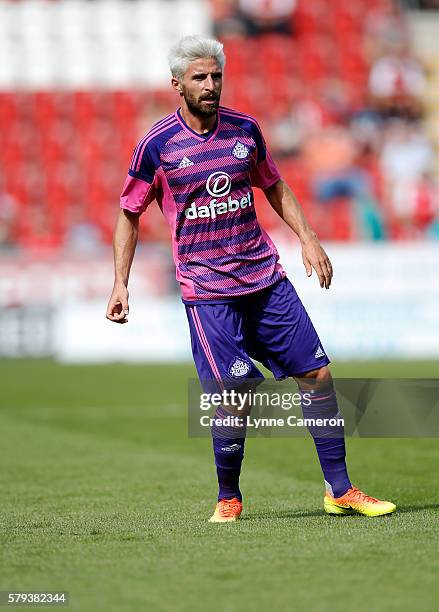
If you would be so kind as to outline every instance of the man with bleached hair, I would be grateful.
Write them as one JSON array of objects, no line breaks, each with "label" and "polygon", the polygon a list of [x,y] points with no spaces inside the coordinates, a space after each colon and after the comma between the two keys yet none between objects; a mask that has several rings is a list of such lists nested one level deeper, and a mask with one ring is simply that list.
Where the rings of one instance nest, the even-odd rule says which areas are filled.
[{"label": "man with bleached hair", "polygon": [[[264,377],[252,360],[256,359],[270,369],[276,379],[295,377],[302,392],[312,399],[301,403],[305,418],[334,417],[338,414],[337,400],[328,366],[329,359],[303,305],[281,266],[276,248],[268,235],[259,225],[254,206],[253,187],[262,189],[269,203],[299,238],[302,246],[302,258],[308,277],[315,270],[322,288],[329,288],[333,273],[331,263],[288,185],[283,181],[266,145],[259,125],[253,117],[220,105],[225,58],[221,42],[196,36],[183,37],[172,49],[169,56],[173,87],[181,99],[180,108],[154,125],[135,148],[120,200],[121,208],[114,235],[115,280],[106,318],[117,323],[126,323],[128,312],[128,279],[137,241],[140,216],[155,199],[171,228],[174,260],[189,323],[194,361],[204,389],[234,389],[256,384]],[[360,514],[375,516],[394,512],[395,504],[370,497],[351,484],[346,467],[343,427],[311,428],[326,485],[324,508],[328,514]],[[221,422],[227,419],[228,411],[222,406],[217,409],[212,430],[213,446],[219,486],[218,502],[211,522],[234,522],[242,513],[242,498],[239,481],[245,441],[245,426],[221,427]]]}]

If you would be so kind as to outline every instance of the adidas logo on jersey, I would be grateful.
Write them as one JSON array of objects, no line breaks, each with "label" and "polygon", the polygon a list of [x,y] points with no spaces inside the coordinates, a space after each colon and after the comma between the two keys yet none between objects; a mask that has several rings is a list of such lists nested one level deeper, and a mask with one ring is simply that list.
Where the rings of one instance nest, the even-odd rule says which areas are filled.
[{"label": "adidas logo on jersey", "polygon": [[194,162],[189,159],[189,158],[185,156],[181,161],[178,167],[179,169],[186,168],[190,166],[194,165]]},{"label": "adidas logo on jersey", "polygon": [[236,141],[236,142],[232,151],[232,155],[237,159],[244,159],[248,157],[249,151],[248,147],[239,141]]},{"label": "adidas logo on jersey", "polygon": [[319,345],[317,350],[315,354],[315,358],[318,359],[325,356],[325,354],[321,346]]}]

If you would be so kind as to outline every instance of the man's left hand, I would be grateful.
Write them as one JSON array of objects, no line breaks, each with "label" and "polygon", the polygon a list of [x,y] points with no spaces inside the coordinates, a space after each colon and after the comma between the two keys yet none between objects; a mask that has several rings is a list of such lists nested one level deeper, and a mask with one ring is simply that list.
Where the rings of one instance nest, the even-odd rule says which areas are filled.
[{"label": "man's left hand", "polygon": [[307,241],[302,243],[302,258],[308,278],[312,275],[313,267],[317,274],[321,288],[325,287],[327,290],[330,287],[333,275],[333,269],[329,258],[320,243],[317,237],[312,237]]}]

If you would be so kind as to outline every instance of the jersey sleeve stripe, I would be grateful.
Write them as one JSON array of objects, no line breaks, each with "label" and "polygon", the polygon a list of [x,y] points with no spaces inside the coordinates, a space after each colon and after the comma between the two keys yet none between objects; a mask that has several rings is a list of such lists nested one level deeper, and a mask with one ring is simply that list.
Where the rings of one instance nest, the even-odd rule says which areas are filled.
[{"label": "jersey sleeve stripe", "polygon": [[172,123],[173,115],[171,115],[159,122],[150,129],[147,134],[143,137],[135,148],[131,162],[130,169],[134,169],[137,164],[138,158],[138,154],[146,139],[152,135],[158,133],[158,132],[162,126]]},{"label": "jersey sleeve stripe", "polygon": [[133,163],[138,151],[139,151],[139,147],[141,147],[145,139],[153,132],[167,122],[171,121],[170,120],[173,116],[173,114],[167,116],[161,120],[151,127],[151,128],[148,132],[139,142],[135,148],[133,154],[130,167],[132,170]]},{"label": "jersey sleeve stripe", "polygon": [[153,130],[159,127],[163,124],[168,121],[174,117],[174,113],[170,113],[170,114],[166,116],[162,119],[155,123],[151,128],[151,130]]},{"label": "jersey sleeve stripe", "polygon": [[133,155],[133,159],[131,164],[130,169],[134,170],[138,166],[139,156],[141,150],[147,139],[159,133],[162,127],[174,124],[171,117],[166,119],[166,124],[164,121],[157,125],[152,128],[141,140],[138,144],[135,151]]},{"label": "jersey sleeve stripe", "polygon": [[240,112],[229,109],[225,107],[220,107],[220,112],[225,115],[228,116],[239,118],[250,121],[251,122],[258,127],[258,128],[261,132],[261,130],[260,126],[256,119],[250,116]]},{"label": "jersey sleeve stripe", "polygon": [[140,166],[143,154],[147,144],[156,137],[171,128],[175,126],[178,122],[174,119],[174,120],[158,129],[153,132],[149,132],[145,138],[139,144],[139,150],[136,157],[134,164],[129,168],[137,172]]}]

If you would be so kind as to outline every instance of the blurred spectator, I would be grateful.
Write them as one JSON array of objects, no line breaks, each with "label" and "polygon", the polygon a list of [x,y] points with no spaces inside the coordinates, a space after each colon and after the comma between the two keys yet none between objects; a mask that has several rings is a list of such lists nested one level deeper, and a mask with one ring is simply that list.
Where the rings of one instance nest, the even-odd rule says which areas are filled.
[{"label": "blurred spectator", "polygon": [[212,0],[212,9],[215,20],[215,35],[223,36],[240,34],[250,36],[256,36],[269,33],[291,34],[292,16],[298,0]]},{"label": "blurred spectator", "polygon": [[394,194],[395,198],[394,203],[396,208],[392,211],[391,226],[391,238],[396,239],[421,239],[427,236],[433,237],[439,240],[439,209],[438,190],[437,185],[429,174],[419,177],[417,181],[409,182],[395,186]]},{"label": "blurred spectator", "polygon": [[396,119],[389,122],[384,134],[384,140],[381,155],[381,163],[384,174],[390,182],[395,183],[406,181],[412,182],[431,170],[434,157],[433,150],[431,145],[425,136],[419,124],[406,122],[406,121]]},{"label": "blurred spectator", "polygon": [[333,76],[322,80],[320,87],[320,98],[333,122],[338,123],[346,123],[355,111],[357,111],[364,105],[356,97],[355,88],[346,80]]},{"label": "blurred spectator", "polygon": [[272,152],[278,157],[288,157],[298,153],[303,137],[303,130],[301,126],[297,121],[295,113],[293,113],[287,104],[283,109],[280,109],[275,118],[274,116],[269,124],[269,138]]},{"label": "blurred spectator", "polygon": [[245,32],[245,27],[238,13],[237,6],[237,0],[210,0],[211,10],[214,23],[213,22],[215,36],[221,38],[236,35],[244,36]]},{"label": "blurred spectator", "polygon": [[362,236],[376,240],[384,239],[385,235],[383,221],[372,191],[370,176],[357,164],[358,151],[357,146],[350,131],[344,126],[330,126],[307,138],[304,144],[304,158],[311,175],[311,185],[316,199],[323,204],[327,204],[339,198],[351,198],[355,207],[355,212]]},{"label": "blurred spectator", "polygon": [[384,122],[380,115],[374,111],[369,109],[364,109],[352,115],[349,124],[349,128],[357,144],[361,149],[362,156],[363,154],[376,156],[380,150],[382,139],[382,131]]},{"label": "blurred spectator", "polygon": [[419,117],[421,112],[420,98],[424,90],[425,84],[424,70],[417,60],[410,56],[406,49],[402,49],[397,53],[381,57],[374,62],[371,69],[369,79],[369,89],[375,106],[386,115],[395,116],[410,116]]},{"label": "blurred spectator", "polygon": [[394,120],[388,126],[385,132],[380,160],[385,186],[385,192],[391,215],[395,222],[395,238],[411,237],[409,228],[423,232],[433,221],[437,211],[437,189],[431,177],[434,159],[434,151],[419,125],[398,120]]},{"label": "blurred spectator", "polygon": [[410,34],[407,20],[403,9],[399,2],[394,0],[387,0],[368,12],[366,22],[366,36],[374,54],[375,55],[384,55],[397,49],[403,47],[407,47],[410,43]]},{"label": "blurred spectator", "polygon": [[369,13],[367,20],[365,33],[369,48],[369,55],[372,59],[372,64],[369,76],[369,90],[372,100],[372,105],[386,116],[421,117],[421,99],[425,86],[425,76],[423,67],[414,56],[411,46],[410,32],[406,16],[400,3],[393,0],[387,0]]},{"label": "blurred spectator", "polygon": [[277,100],[268,123],[271,149],[279,158],[300,153],[302,146],[308,135],[314,133],[330,123],[332,118],[331,113],[332,109],[330,100],[316,94],[315,87],[303,84],[301,88],[301,96],[291,105],[288,101]]},{"label": "blurred spectator", "polygon": [[246,27],[247,35],[254,36],[270,32],[286,34],[291,34],[291,26],[292,16],[298,0],[238,0],[238,11]]}]

